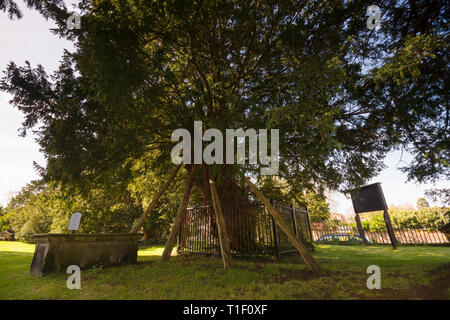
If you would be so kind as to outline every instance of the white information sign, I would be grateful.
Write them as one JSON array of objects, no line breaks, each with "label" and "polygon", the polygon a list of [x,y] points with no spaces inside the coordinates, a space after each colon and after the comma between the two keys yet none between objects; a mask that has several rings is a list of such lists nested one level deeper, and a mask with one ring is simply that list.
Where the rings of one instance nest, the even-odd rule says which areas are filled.
[{"label": "white information sign", "polygon": [[70,220],[68,228],[68,230],[73,230],[71,231],[78,230],[82,214],[78,212],[77,212],[73,214],[72,213]]}]

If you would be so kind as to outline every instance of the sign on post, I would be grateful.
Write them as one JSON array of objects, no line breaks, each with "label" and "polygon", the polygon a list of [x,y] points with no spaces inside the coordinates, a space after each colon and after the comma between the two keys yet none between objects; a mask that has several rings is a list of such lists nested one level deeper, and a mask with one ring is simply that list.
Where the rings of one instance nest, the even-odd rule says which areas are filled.
[{"label": "sign on post", "polygon": [[382,192],[381,187],[379,183],[364,186],[350,191],[353,205],[355,213],[371,212],[375,211],[388,210],[388,208],[384,200],[384,196]]},{"label": "sign on post", "polygon": [[394,250],[397,246],[397,241],[395,237],[393,228],[390,219],[388,212],[388,207],[386,202],[384,196],[380,183],[375,183],[373,184],[364,186],[350,191],[351,196],[354,209],[356,216],[356,220],[359,231],[364,243],[365,240],[364,231],[363,231],[359,217],[359,213],[377,211],[384,210],[384,218],[387,229]]},{"label": "sign on post", "polygon": [[73,214],[72,214],[69,222],[68,229],[69,231],[73,231],[78,230],[82,214],[78,212],[77,212]]}]

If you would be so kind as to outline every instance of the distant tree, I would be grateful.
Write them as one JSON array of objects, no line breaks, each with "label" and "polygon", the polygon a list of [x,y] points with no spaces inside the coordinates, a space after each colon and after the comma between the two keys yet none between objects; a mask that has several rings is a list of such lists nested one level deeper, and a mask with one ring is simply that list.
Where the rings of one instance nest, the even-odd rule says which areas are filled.
[{"label": "distant tree", "polygon": [[[58,9],[58,6],[62,6],[65,0],[22,0],[28,8],[32,8],[38,10],[46,19],[50,15],[50,11]],[[0,0],[0,11],[7,12],[9,18],[12,19],[16,18],[19,19],[23,17],[22,11],[20,9],[16,1],[10,0]]]},{"label": "distant tree", "polygon": [[11,225],[11,219],[12,213],[8,212],[5,207],[0,206],[0,231],[6,231],[11,232],[13,231]]},{"label": "distant tree", "polygon": [[428,201],[424,198],[419,198],[417,201],[417,209],[426,208],[430,207],[429,206],[429,205]]},{"label": "distant tree", "polygon": [[[446,222],[450,220],[450,208],[428,207],[424,207],[418,210],[406,209],[396,209],[390,208],[389,213],[394,228],[413,229],[435,230],[443,226]],[[368,213],[368,218],[363,223],[365,230],[375,231],[386,230],[384,218],[382,213],[374,212],[372,213]],[[355,222],[352,226],[356,227]]]},{"label": "distant tree", "polygon": [[33,234],[39,233],[58,232],[56,233],[66,232],[71,213],[78,212],[83,213],[79,232],[128,232],[135,219],[142,214],[142,208],[139,202],[132,198],[129,193],[109,193],[107,189],[92,189],[87,193],[73,191],[67,192],[54,183],[43,183],[43,181],[34,181],[23,188],[8,204],[8,216],[11,228],[15,233],[17,239],[30,240]]},{"label": "distant tree", "polygon": [[310,217],[311,221],[325,221],[329,220],[330,216],[329,204],[325,196],[314,192],[309,192],[300,197],[300,203],[306,204]]},{"label": "distant tree", "polygon": [[378,213],[380,214],[373,215],[369,221],[370,229],[372,231],[377,231],[386,230],[386,225],[383,214],[382,213]]},{"label": "distant tree", "polygon": [[[363,230],[370,231],[371,229],[371,225],[370,220],[363,220],[361,221],[361,225],[363,229]],[[354,229],[352,230],[357,230],[357,228],[356,221],[352,222],[351,221],[350,226]]]},{"label": "distant tree", "polygon": [[43,191],[45,187],[40,181],[33,181],[22,188],[20,192],[9,201],[7,210],[12,213],[10,220],[11,228],[13,229],[16,238],[29,241],[33,234],[43,233],[47,233],[51,231],[52,220],[52,212],[48,208],[43,197]]},{"label": "distant tree", "polygon": [[392,223],[396,226],[400,228],[425,229],[435,230],[443,226],[450,218],[450,208],[430,207],[426,207],[416,210],[390,210],[390,215]]}]

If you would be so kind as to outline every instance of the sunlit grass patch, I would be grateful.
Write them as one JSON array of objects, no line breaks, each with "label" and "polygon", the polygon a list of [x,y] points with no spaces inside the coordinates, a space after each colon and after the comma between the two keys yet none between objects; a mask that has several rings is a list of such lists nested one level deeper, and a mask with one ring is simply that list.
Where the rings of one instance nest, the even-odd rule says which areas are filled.
[{"label": "sunlit grass patch", "polygon": [[16,241],[0,241],[0,253],[3,252],[22,252],[20,253],[28,252],[33,253],[35,248],[35,244]]},{"label": "sunlit grass patch", "polygon": [[[154,247],[150,247],[143,249],[139,249],[138,254],[139,257],[150,256],[161,256],[164,250],[165,249],[161,246],[152,246]],[[175,248],[172,253],[173,254],[176,250]]]}]

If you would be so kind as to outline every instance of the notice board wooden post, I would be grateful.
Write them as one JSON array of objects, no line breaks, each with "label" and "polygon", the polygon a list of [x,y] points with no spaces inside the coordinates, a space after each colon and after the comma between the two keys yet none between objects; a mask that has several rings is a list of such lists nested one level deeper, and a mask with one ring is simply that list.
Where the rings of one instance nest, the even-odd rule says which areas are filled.
[{"label": "notice board wooden post", "polygon": [[377,186],[383,202],[385,208],[383,214],[385,222],[392,245],[395,250],[397,247],[397,242],[392,224],[388,212],[388,207],[381,188],[381,186],[378,182]]},{"label": "notice board wooden post", "polygon": [[360,236],[362,240],[363,245],[365,245],[369,244],[366,237],[365,236],[364,230],[362,226],[360,218],[359,213],[356,213],[355,218],[358,231]]}]

